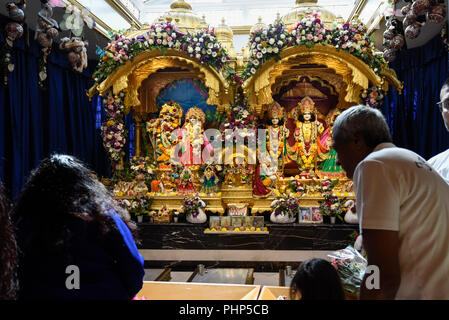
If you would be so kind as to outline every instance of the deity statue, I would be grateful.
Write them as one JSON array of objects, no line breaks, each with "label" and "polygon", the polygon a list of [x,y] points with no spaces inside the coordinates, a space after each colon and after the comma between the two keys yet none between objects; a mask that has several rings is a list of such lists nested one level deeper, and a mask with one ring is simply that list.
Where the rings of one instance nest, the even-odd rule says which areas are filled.
[{"label": "deity statue", "polygon": [[214,168],[212,166],[208,165],[205,169],[203,176],[199,179],[202,184],[201,192],[204,193],[217,193],[218,191],[218,187],[219,179],[215,172]]},{"label": "deity statue", "polygon": [[279,172],[283,172],[284,158],[286,154],[286,150],[285,148],[286,140],[289,136],[289,131],[284,125],[284,108],[276,102],[269,107],[268,114],[270,120],[270,124],[268,125],[266,133],[267,137],[267,151],[269,155],[271,166],[277,166]]},{"label": "deity statue", "polygon": [[[183,127],[182,126],[183,132],[177,139],[182,139],[180,162],[183,166],[188,165],[199,165],[203,164],[202,157],[203,146],[207,148],[211,148],[211,146],[208,142],[204,134],[205,114],[199,107],[191,107],[187,112],[185,118],[185,123]],[[175,157],[179,156],[178,150],[175,150]]]},{"label": "deity statue", "polygon": [[314,177],[316,166],[319,159],[319,155],[326,152],[326,147],[322,145],[319,137],[324,131],[324,127],[317,119],[313,100],[309,97],[305,97],[298,106],[301,113],[296,116],[296,127],[294,133],[295,143],[292,147],[288,148],[288,154],[291,159],[297,162],[302,176]]},{"label": "deity statue", "polygon": [[190,193],[195,192],[195,188],[193,183],[194,177],[193,173],[192,172],[189,167],[184,167],[184,168],[180,175],[179,186],[179,192],[182,193]]},{"label": "deity statue", "polygon": [[183,111],[181,107],[178,103],[172,101],[163,105],[158,118],[154,119],[147,123],[147,131],[149,135],[155,151],[155,160],[162,165],[170,163],[174,145],[177,143],[177,137],[172,133],[180,126],[182,119]]},{"label": "deity statue", "polygon": [[327,129],[323,133],[320,138],[321,144],[327,148],[328,152],[322,154],[320,158],[324,160],[318,166],[317,175],[321,178],[331,178],[338,179],[346,177],[345,172],[342,167],[337,165],[337,155],[336,151],[332,147],[332,131],[334,123],[336,119],[341,113],[336,107],[335,109],[330,111],[326,117]]}]

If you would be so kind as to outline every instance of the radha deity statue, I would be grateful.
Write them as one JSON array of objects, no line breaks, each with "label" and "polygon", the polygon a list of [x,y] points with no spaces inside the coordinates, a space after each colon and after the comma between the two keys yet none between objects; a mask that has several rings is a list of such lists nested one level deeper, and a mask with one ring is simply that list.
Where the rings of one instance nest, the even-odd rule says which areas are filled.
[{"label": "radha deity statue", "polygon": [[183,130],[179,138],[182,139],[181,150],[181,156],[178,150],[175,151],[175,156],[180,158],[180,162],[183,166],[188,165],[199,165],[203,164],[202,157],[203,146],[209,149],[211,146],[208,142],[204,134],[205,114],[199,107],[191,107],[187,112],[185,118],[185,123],[182,128]]},{"label": "radha deity statue", "polygon": [[218,191],[218,187],[219,179],[214,169],[211,165],[208,165],[205,169],[203,176],[199,179],[202,184],[201,192],[206,194],[213,193],[217,193]]},{"label": "radha deity statue", "polygon": [[184,168],[180,175],[179,184],[178,188],[180,193],[193,193],[196,191],[193,183],[194,179],[194,176],[192,172],[189,167],[184,167]]},{"label": "radha deity statue", "polygon": [[175,130],[180,126],[182,119],[183,111],[181,107],[178,103],[172,101],[163,105],[160,112],[159,118],[154,119],[147,123],[147,131],[150,137],[151,142],[155,151],[155,160],[162,165],[171,163],[170,162],[174,145],[177,143],[177,139],[173,132]]},{"label": "radha deity statue", "polygon": [[319,137],[324,131],[324,127],[317,119],[313,100],[309,97],[305,97],[299,105],[299,109],[302,113],[297,116],[296,123],[296,127],[294,132],[295,144],[289,148],[288,156],[297,163],[302,175],[314,176],[317,163],[321,154],[327,152],[326,147],[322,145]]}]

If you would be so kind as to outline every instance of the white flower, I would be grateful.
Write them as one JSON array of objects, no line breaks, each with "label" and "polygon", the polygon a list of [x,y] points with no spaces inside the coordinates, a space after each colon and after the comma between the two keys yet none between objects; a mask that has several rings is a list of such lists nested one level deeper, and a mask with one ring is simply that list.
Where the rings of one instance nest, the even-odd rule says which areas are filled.
[{"label": "white flower", "polygon": [[298,37],[296,40],[297,45],[298,43],[299,45],[301,41]]},{"label": "white flower", "polygon": [[274,53],[278,53],[279,51],[279,50],[276,46],[273,50]]},{"label": "white flower", "polygon": [[269,44],[272,45],[275,43],[275,39],[271,38],[269,41]]},{"label": "white flower", "polygon": [[258,60],[254,60],[253,63],[256,67],[257,66],[259,65],[259,61]]},{"label": "white flower", "polygon": [[196,52],[200,52],[201,50],[201,48],[200,47],[196,47],[195,50]]},{"label": "white flower", "polygon": [[268,53],[272,53],[273,52],[273,48],[272,47],[268,47],[267,50]]},{"label": "white flower", "polygon": [[306,26],[309,27],[312,25],[312,21],[308,20],[307,22],[306,20]]},{"label": "white flower", "polygon": [[217,54],[214,50],[212,53],[212,57],[214,57],[214,59],[217,55]]},{"label": "white flower", "polygon": [[205,39],[201,38],[200,37],[199,42],[204,42],[204,40]]},{"label": "white flower", "polygon": [[283,34],[281,34],[280,37],[281,39],[285,39],[287,37]]},{"label": "white flower", "polygon": [[207,52],[208,55],[211,55],[212,54],[212,50],[210,49],[208,49]]},{"label": "white flower", "polygon": [[198,42],[198,38],[194,38],[193,40],[194,42]]},{"label": "white flower", "polygon": [[203,48],[201,51],[201,52],[203,55],[207,53],[206,49]]},{"label": "white flower", "polygon": [[255,68],[251,68],[251,73],[254,74],[256,73],[256,69]]},{"label": "white flower", "polygon": [[222,57],[221,61],[224,63],[227,61],[226,57]]},{"label": "white flower", "polygon": [[258,49],[253,49],[255,50],[252,50],[253,55],[256,55],[258,51],[256,50]]},{"label": "white flower", "polygon": [[266,31],[268,30],[263,30],[262,34],[266,36],[268,32]]},{"label": "white flower", "polygon": [[162,45],[166,46],[168,42],[166,42],[168,41],[164,39],[162,42]]},{"label": "white flower", "polygon": [[258,44],[257,47],[258,50],[262,50],[263,48],[264,47],[260,44]]},{"label": "white flower", "polygon": [[296,36],[297,32],[296,30],[293,30],[292,33],[293,36]]},{"label": "white flower", "polygon": [[277,43],[279,47],[282,47],[283,46],[283,42],[279,40]]},{"label": "white flower", "polygon": [[209,43],[208,46],[209,49],[212,49],[213,47],[213,43]]},{"label": "white flower", "polygon": [[163,30],[159,27],[157,27],[156,30],[157,33],[159,33]]},{"label": "white flower", "polygon": [[194,51],[192,47],[189,46],[188,49],[188,53],[193,53],[193,51]]},{"label": "white flower", "polygon": [[266,54],[267,53],[267,49],[265,48],[262,49],[262,54]]},{"label": "white flower", "polygon": [[217,49],[221,46],[217,43],[215,43],[214,46],[214,48],[218,48]]},{"label": "white flower", "polygon": [[154,44],[154,40],[153,39],[149,39],[148,42],[151,46],[152,45]]},{"label": "white flower", "polygon": [[315,35],[313,39],[315,43],[316,42],[318,41],[318,37],[316,36]]},{"label": "white flower", "polygon": [[264,55],[260,52],[258,52],[256,56],[257,56],[258,59],[261,59],[263,56]]},{"label": "white flower", "polygon": [[176,33],[174,32],[171,34],[172,38],[176,38]]},{"label": "white flower", "polygon": [[256,48],[256,44],[254,41],[251,46],[251,49],[255,49]]},{"label": "white flower", "polygon": [[195,57],[198,59],[202,58],[201,57],[201,54],[197,53]]}]

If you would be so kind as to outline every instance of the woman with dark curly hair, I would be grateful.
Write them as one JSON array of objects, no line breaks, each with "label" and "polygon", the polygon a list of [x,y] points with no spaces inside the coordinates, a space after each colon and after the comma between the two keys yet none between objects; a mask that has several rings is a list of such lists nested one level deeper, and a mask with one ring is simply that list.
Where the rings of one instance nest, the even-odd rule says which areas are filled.
[{"label": "woman with dark curly hair", "polygon": [[336,270],[331,263],[323,259],[315,258],[301,263],[291,283],[290,292],[290,298],[293,300],[301,299],[302,300],[345,300],[345,296],[343,286],[340,278]]},{"label": "woman with dark curly hair", "polygon": [[17,239],[20,252],[18,273],[20,286],[19,299],[75,299],[88,300],[92,299],[109,300],[132,299],[142,287],[144,274],[143,258],[138,252],[132,232],[136,232],[136,226],[130,221],[128,213],[118,205],[107,190],[81,162],[72,156],[62,155],[54,155],[43,161],[31,175],[20,195],[12,212],[17,226]]},{"label": "woman with dark curly hair", "polygon": [[17,247],[12,223],[9,215],[10,207],[3,190],[2,184],[0,182],[0,300],[14,300],[16,297],[18,287],[16,270],[17,264]]}]

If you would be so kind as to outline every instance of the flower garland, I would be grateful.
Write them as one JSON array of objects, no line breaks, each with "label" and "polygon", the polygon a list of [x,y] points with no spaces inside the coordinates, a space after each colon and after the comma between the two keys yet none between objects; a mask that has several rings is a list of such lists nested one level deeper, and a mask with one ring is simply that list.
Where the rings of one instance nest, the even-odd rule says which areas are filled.
[{"label": "flower garland", "polygon": [[332,39],[331,31],[325,28],[320,18],[320,13],[314,12],[301,20],[297,25],[290,33],[297,39],[295,41],[296,45],[305,45],[309,48],[312,48],[314,44],[318,43],[325,45],[331,44],[331,37]]},{"label": "flower garland", "polygon": [[360,96],[364,104],[370,107],[380,109],[378,108],[382,107],[385,94],[384,90],[375,86],[373,86],[363,91]]},{"label": "flower garland", "polygon": [[199,63],[206,64],[212,66],[218,70],[218,71],[222,69],[225,63],[230,59],[225,50],[218,41],[216,37],[213,29],[207,29],[205,30],[200,30],[196,31],[193,35],[189,34],[186,37],[186,41],[181,47],[181,49],[187,52],[190,57],[195,58],[201,62]]},{"label": "flower garland", "polygon": [[[128,39],[122,34],[110,34],[111,40],[107,47],[103,51],[100,47],[97,51],[100,57],[100,62],[92,76],[96,83],[100,83],[119,67],[123,65],[129,60],[133,60],[136,56],[144,51],[158,49],[165,53],[167,49],[176,49],[184,52],[191,57],[198,59],[200,63],[209,65],[220,71],[226,62],[230,59],[226,51],[221,46],[216,37],[213,29],[203,30],[198,31],[191,35],[186,35],[181,32],[176,25],[166,21],[162,21],[152,25],[148,32],[135,38]],[[198,47],[201,51],[196,51]]]},{"label": "flower garland", "polygon": [[106,119],[101,128],[103,140],[103,144],[105,148],[109,153],[114,167],[115,168],[120,159],[125,155],[123,150],[126,140],[127,133],[124,124],[124,114],[125,108],[123,103],[124,93],[122,92],[115,99],[109,91],[103,102],[106,113]]},{"label": "flower garland", "polygon": [[299,200],[293,196],[293,194],[288,195],[283,194],[271,203],[271,207],[275,210],[274,211],[275,216],[283,215],[287,215],[291,218],[295,216],[298,210],[299,206]]},{"label": "flower garland", "polygon": [[332,32],[332,44],[338,49],[343,50],[357,57],[363,61],[373,69],[375,73],[379,73],[384,68],[389,67],[382,55],[375,55],[374,41],[368,36],[367,28],[358,18],[352,21],[336,27]]},{"label": "flower garland", "polygon": [[251,52],[249,61],[243,71],[242,77],[245,79],[255,74],[257,70],[263,63],[272,59],[272,58],[279,59],[282,49],[287,46],[291,46],[294,42],[293,36],[285,31],[285,26],[279,19],[274,24],[270,24],[267,28],[259,29],[251,34],[249,45]]},{"label": "flower garland", "polygon": [[133,214],[136,216],[144,215],[149,213],[149,209],[152,203],[152,200],[144,196],[142,197],[137,197],[130,200],[125,199],[123,200],[117,200],[118,204],[125,209],[131,214]]},{"label": "flower garland", "polygon": [[382,69],[388,67],[387,63],[381,54],[375,54],[374,43],[367,34],[367,28],[361,21],[357,19],[342,25],[337,25],[331,30],[326,29],[320,18],[320,13],[313,12],[299,22],[293,29],[286,31],[284,24],[280,21],[276,21],[275,25],[270,25],[266,28],[257,30],[251,34],[249,45],[250,46],[251,54],[249,61],[245,67],[242,76],[245,80],[255,74],[262,64],[273,58],[279,59],[283,49],[289,47],[305,45],[310,49],[316,44],[328,46],[332,46],[339,50],[343,50],[359,58],[373,69],[375,73],[379,74]]}]

